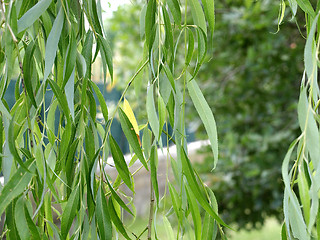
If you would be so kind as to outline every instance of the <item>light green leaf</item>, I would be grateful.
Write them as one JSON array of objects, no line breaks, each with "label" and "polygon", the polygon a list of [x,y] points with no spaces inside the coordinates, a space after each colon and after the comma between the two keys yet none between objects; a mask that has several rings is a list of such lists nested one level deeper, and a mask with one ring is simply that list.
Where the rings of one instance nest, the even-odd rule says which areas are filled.
[{"label": "light green leaf", "polygon": [[79,186],[78,184],[72,191],[62,214],[61,221],[61,235],[64,240],[66,238],[73,221],[79,208],[80,197]]},{"label": "light green leaf", "polygon": [[158,103],[159,119],[159,136],[161,135],[162,131],[163,128],[166,120],[166,107],[163,99],[162,98],[160,94],[158,97]]},{"label": "light green leaf", "polygon": [[100,182],[100,186],[98,189],[96,201],[96,207],[95,211],[96,215],[96,220],[100,239],[112,239],[112,225],[109,214],[108,209],[106,198],[101,184]]},{"label": "light green leaf", "polygon": [[25,212],[24,204],[25,206],[24,198],[23,196],[19,198],[15,205],[15,219],[16,225],[19,235],[21,239],[30,239],[30,234],[28,229],[27,220],[26,221],[24,210]]},{"label": "light green leaf", "polygon": [[42,239],[39,232],[37,227],[30,215],[26,205],[24,205],[24,212],[26,221],[30,232],[32,237],[32,239]]},{"label": "light green leaf", "polygon": [[179,0],[169,0],[167,1],[169,8],[170,12],[171,12],[175,22],[179,27],[181,23],[181,14],[180,5],[178,1]]},{"label": "light green leaf", "polygon": [[14,199],[22,193],[29,184],[34,174],[30,173],[34,170],[34,159],[30,159],[25,162],[25,166],[28,170],[29,172],[22,168],[18,168],[18,169],[3,188],[0,194],[0,214],[2,214],[6,208],[13,200]]},{"label": "light green leaf", "polygon": [[296,0],[296,1],[301,9],[307,14],[309,15],[313,18],[315,15],[315,13],[313,8],[309,0]]},{"label": "light green leaf", "polygon": [[159,137],[159,122],[156,111],[154,100],[154,84],[151,84],[148,89],[147,96],[146,108],[149,122],[151,129],[155,136],[158,141]]},{"label": "light green leaf", "polygon": [[71,31],[70,35],[70,43],[69,43],[67,55],[65,65],[64,83],[63,83],[62,87],[64,87],[70,79],[72,74],[74,74],[74,69],[76,64],[77,52],[77,39],[76,39],[74,31]]},{"label": "light green leaf", "polygon": [[167,233],[167,239],[175,239],[173,230],[171,225],[169,221],[166,216],[163,216],[163,221],[166,233]]},{"label": "light green leaf", "polygon": [[130,173],[127,165],[124,158],[123,153],[122,153],[120,148],[112,136],[111,134],[109,137],[110,147],[110,149],[112,154],[115,165],[118,172],[121,177],[126,185],[133,191],[133,185],[131,179],[131,175]]},{"label": "light green leaf", "polygon": [[190,96],[197,111],[204,125],[210,141],[211,143],[211,147],[213,152],[214,160],[214,167],[215,169],[218,159],[218,142],[216,125],[214,117],[211,110],[202,93],[200,89],[195,80],[192,80],[188,82],[187,86]]},{"label": "light green leaf", "polygon": [[43,13],[50,5],[52,1],[53,0],[41,0],[25,13],[18,21],[18,33],[19,33],[27,28],[33,24]]},{"label": "light green leaf", "polygon": [[148,171],[148,167],[146,161],[144,157],[138,140],[138,136],[137,136],[133,126],[132,125],[130,121],[124,112],[120,107],[119,110],[119,114],[121,126],[130,145],[133,149],[135,153],[141,162]]},{"label": "light green leaf", "polygon": [[213,34],[215,25],[215,15],[214,0],[202,0],[203,7],[207,21],[208,21],[209,28],[211,32],[211,34]]},{"label": "light green leaf", "polygon": [[74,120],[74,91],[75,73],[75,67],[72,72],[68,81],[65,86],[65,93],[68,106],[69,109],[71,114],[72,119]]},{"label": "light green leaf", "polygon": [[191,0],[190,2],[192,17],[194,21],[195,25],[196,25],[203,30],[206,35],[207,33],[207,28],[205,19],[205,15],[204,14],[201,6],[198,0]]},{"label": "light green leaf", "polygon": [[165,7],[166,6],[162,6],[162,11],[164,19],[165,33],[165,45],[167,49],[167,50],[171,50],[173,54],[174,49],[173,38],[171,22],[169,16],[169,15]]},{"label": "light green leaf", "polygon": [[45,60],[44,81],[46,81],[52,69],[56,55],[57,50],[60,37],[64,22],[64,12],[62,8],[63,7],[61,7],[52,27],[46,43],[45,58]]}]

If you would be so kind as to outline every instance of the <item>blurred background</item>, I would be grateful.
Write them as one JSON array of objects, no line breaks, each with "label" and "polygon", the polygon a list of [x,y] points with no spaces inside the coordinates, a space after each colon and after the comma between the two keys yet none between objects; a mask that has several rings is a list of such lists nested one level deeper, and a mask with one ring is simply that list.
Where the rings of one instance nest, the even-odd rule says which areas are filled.
[{"label": "blurred background", "polygon": [[[218,167],[212,172],[213,162],[210,148],[203,147],[198,153],[200,161],[194,161],[197,170],[207,185],[211,187],[215,193],[219,204],[219,213],[225,221],[241,231],[237,233],[230,233],[231,239],[280,239],[280,227],[282,215],[283,184],[281,178],[281,164],[288,147],[297,134],[298,127],[296,109],[301,78],[303,71],[303,52],[304,40],[289,10],[285,11],[285,20],[278,32],[278,16],[280,8],[280,1],[264,0],[257,1],[247,0],[215,0],[216,23],[213,41],[210,45],[206,61],[196,78],[216,118],[218,131],[220,153]],[[106,31],[114,50],[115,87],[120,91],[138,68],[143,55],[143,43],[139,34],[140,28],[140,14],[144,1],[132,0],[123,3],[108,1],[115,11],[108,13],[105,21]],[[196,139],[206,139],[206,134],[203,126],[191,101],[187,101],[186,124]],[[134,110],[139,123],[145,122],[146,116],[144,98],[139,98],[140,94],[145,94],[146,89],[136,87],[129,92],[127,98]],[[147,80],[142,74],[137,81],[146,84]],[[304,28],[300,26],[302,33]]]}]

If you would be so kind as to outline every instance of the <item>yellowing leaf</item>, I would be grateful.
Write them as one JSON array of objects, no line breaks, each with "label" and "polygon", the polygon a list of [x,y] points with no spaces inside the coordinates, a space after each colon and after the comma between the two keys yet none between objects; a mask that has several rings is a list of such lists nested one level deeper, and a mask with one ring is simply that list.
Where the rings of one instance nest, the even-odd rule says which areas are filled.
[{"label": "yellowing leaf", "polygon": [[133,127],[135,132],[136,132],[137,136],[139,136],[139,130],[137,122],[135,116],[129,103],[125,98],[124,100],[123,109],[126,115],[131,123]]}]

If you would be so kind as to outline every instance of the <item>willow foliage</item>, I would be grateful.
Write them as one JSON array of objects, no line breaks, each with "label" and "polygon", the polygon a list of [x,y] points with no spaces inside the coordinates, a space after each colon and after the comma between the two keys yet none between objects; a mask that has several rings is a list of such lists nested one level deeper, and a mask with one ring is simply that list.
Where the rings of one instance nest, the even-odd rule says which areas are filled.
[{"label": "willow foliage", "polygon": [[[148,239],[157,238],[154,217],[160,211],[164,216],[163,221],[170,237],[181,238],[192,228],[196,239],[215,239],[219,231],[224,239],[223,226],[227,226],[219,217],[214,195],[201,181],[188,159],[184,118],[186,94],[189,94],[203,122],[211,141],[215,165],[218,159],[217,132],[213,115],[195,79],[207,52],[207,40],[212,38],[214,27],[214,1],[186,0],[182,6],[178,0],[147,1],[141,12],[141,34],[144,40],[144,55],[137,73],[128,82],[114,113],[110,114],[102,93],[91,79],[92,65],[99,54],[103,63],[104,81],[108,77],[113,81],[112,51],[102,24],[100,0],[61,0],[55,1],[1,0],[0,83],[0,170],[3,174],[4,184],[0,191],[0,215],[4,214],[4,230],[2,235],[9,239],[66,239],[114,239],[120,234],[127,239],[134,239],[143,233],[131,233],[125,224],[122,212],[133,213],[130,206],[120,193],[119,186],[124,183],[135,194],[133,175],[116,141],[111,134],[112,123],[117,113],[126,137],[136,157],[150,173],[151,191]],[[170,123],[173,128],[173,136],[167,136],[167,141],[174,139],[178,155],[176,159],[169,158],[176,177],[176,185],[169,183],[168,187],[173,205],[172,209],[158,210],[163,198],[159,194],[157,178],[157,147],[161,146],[162,132]],[[137,87],[149,88],[146,100],[148,120],[145,125],[150,127],[153,136],[142,147],[131,112],[120,107],[126,93],[135,82],[136,77],[142,71],[148,72],[148,79]],[[10,109],[4,97],[14,74],[15,66],[19,68],[19,75],[15,88],[15,104]],[[111,179],[104,167],[110,151],[113,158],[115,167],[119,174],[117,179]],[[175,68],[177,51],[185,51],[185,65],[180,73]],[[97,121],[96,99],[98,99],[104,122]],[[193,22],[187,21],[186,9],[191,9]],[[170,214],[176,219],[177,227],[172,226],[168,218]],[[46,97],[53,95],[49,104],[45,101]],[[315,216],[310,215],[310,224]],[[206,213],[203,219],[202,208]],[[170,83],[163,86],[162,81]],[[55,122],[59,123],[56,130]]]},{"label": "willow foliage", "polygon": [[[319,108],[319,85],[318,74],[319,62],[318,58],[320,42],[319,36],[319,19],[320,1],[316,5],[313,1],[303,0],[288,0],[291,9],[293,17],[298,20],[297,14],[301,11],[305,14],[306,40],[304,55],[304,64],[305,70],[301,81],[300,94],[298,106],[298,116],[301,134],[291,145],[285,157],[282,167],[282,174],[285,186],[283,206],[285,219],[282,231],[282,239],[318,239],[320,236],[320,216],[319,201],[320,179],[320,148],[319,125],[320,121]],[[284,0],[282,1],[281,8],[285,8]],[[297,21],[298,26],[305,24]],[[294,162],[290,162],[294,155]],[[282,18],[280,14],[280,23]]]}]

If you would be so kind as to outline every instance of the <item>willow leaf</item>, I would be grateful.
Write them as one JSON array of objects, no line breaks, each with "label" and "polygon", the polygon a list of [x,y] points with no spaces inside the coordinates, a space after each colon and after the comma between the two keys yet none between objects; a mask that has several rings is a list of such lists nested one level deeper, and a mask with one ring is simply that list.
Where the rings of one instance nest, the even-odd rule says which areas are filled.
[{"label": "willow leaf", "polygon": [[186,192],[188,200],[188,203],[191,211],[192,219],[193,217],[194,229],[195,239],[197,240],[201,238],[201,231],[202,227],[201,220],[200,212],[198,207],[196,199],[191,190],[190,187],[189,188],[187,184],[186,187]]},{"label": "willow leaf", "polygon": [[19,198],[15,205],[15,220],[18,233],[21,239],[30,239],[31,237],[28,229],[27,220],[26,220],[24,211],[25,211],[24,207],[25,203],[24,201],[24,197],[23,196]]},{"label": "willow leaf", "polygon": [[100,183],[100,187],[98,189],[96,201],[96,210],[95,208],[96,218],[100,239],[112,239],[112,225],[109,214],[108,209],[106,198],[103,189],[102,185]]},{"label": "willow leaf", "polygon": [[90,81],[90,84],[91,86],[94,90],[98,98],[102,113],[104,117],[106,123],[108,120],[108,110],[105,99],[104,98],[98,87],[94,82]]},{"label": "willow leaf", "polygon": [[157,202],[158,205],[159,203],[159,190],[157,176],[157,169],[158,159],[157,150],[156,146],[153,146],[151,150],[150,159],[151,178],[152,185],[153,187]]},{"label": "willow leaf", "polygon": [[170,11],[171,12],[174,19],[174,21],[179,27],[181,23],[181,14],[180,5],[178,1],[179,0],[169,0],[167,1]]},{"label": "willow leaf", "polygon": [[192,17],[194,21],[195,25],[196,25],[200,28],[207,34],[207,29],[204,12],[203,11],[199,1],[197,0],[191,0],[190,2]]},{"label": "willow leaf", "polygon": [[123,105],[123,110],[124,112],[128,118],[133,127],[136,134],[138,136],[140,135],[139,132],[138,124],[132,109],[128,101],[124,98]]},{"label": "willow leaf", "polygon": [[107,183],[113,198],[117,201],[120,206],[133,216],[135,215],[132,212],[123,201],[118,195],[110,183],[108,179],[106,179],[106,181]]},{"label": "willow leaf", "polygon": [[122,153],[120,148],[113,137],[110,134],[109,138],[111,154],[112,154],[115,165],[118,172],[121,177],[126,185],[133,191],[133,185],[131,179],[131,175],[130,173],[127,165],[124,158],[123,153]]},{"label": "willow leaf", "polygon": [[64,22],[64,12],[62,8],[63,7],[61,7],[52,27],[46,43],[45,56],[45,63],[44,78],[44,82],[47,79],[52,69],[56,55],[57,50],[60,37]]},{"label": "willow leaf", "polygon": [[97,40],[100,45],[100,53],[102,58],[104,71],[104,80],[106,76],[106,71],[105,66],[108,66],[109,73],[111,78],[111,81],[113,81],[113,70],[112,55],[112,51],[109,43],[106,39],[99,35]]},{"label": "willow leaf", "polygon": [[142,152],[139,142],[138,137],[135,131],[134,132],[134,128],[131,123],[127,116],[121,108],[119,108],[119,114],[121,126],[130,145],[142,164],[143,164],[146,169],[148,170],[147,164]]},{"label": "willow leaf", "polygon": [[22,193],[29,184],[33,176],[34,175],[30,172],[34,169],[33,162],[34,164],[34,159],[30,159],[25,162],[25,167],[27,168],[29,172],[28,172],[23,168],[19,168],[16,172],[5,185],[2,190],[0,194],[0,214],[2,214],[8,205],[18,196]]},{"label": "willow leaf", "polygon": [[44,12],[50,5],[52,1],[53,0],[41,0],[25,13],[18,21],[18,33],[22,32],[24,30],[33,24]]},{"label": "willow leaf", "polygon": [[129,240],[131,239],[128,235],[124,227],[122,222],[117,213],[114,207],[112,197],[110,197],[108,203],[108,207],[110,216],[112,220],[112,221],[121,234],[127,239]]},{"label": "willow leaf", "polygon": [[154,29],[156,12],[156,7],[157,5],[156,0],[152,0],[148,1],[145,19],[145,36],[146,42],[150,53],[152,47],[155,36],[155,34],[153,30]]},{"label": "willow leaf", "polygon": [[304,12],[312,17],[313,17],[315,16],[315,12],[309,0],[296,0],[296,1],[299,6]]},{"label": "willow leaf", "polygon": [[215,25],[215,14],[214,9],[215,11],[214,4],[214,0],[202,0],[203,7],[205,14],[209,27],[211,34],[213,34]]},{"label": "willow leaf", "polygon": [[183,171],[186,178],[191,191],[192,191],[195,196],[197,196],[197,200],[204,210],[208,212],[217,222],[226,227],[230,228],[217,214],[214,210],[210,205],[208,201],[204,196],[196,180],[193,168],[192,167],[190,161],[187,156],[183,148],[181,148],[181,158]]},{"label": "willow leaf", "polygon": [[214,117],[211,110],[202,93],[200,89],[195,80],[192,80],[188,82],[187,86],[190,96],[197,111],[204,125],[210,141],[211,143],[211,147],[213,152],[214,160],[214,167],[215,169],[218,159],[218,142],[216,125]]},{"label": "willow leaf", "polygon": [[159,139],[159,122],[156,111],[154,100],[154,86],[155,85],[151,84],[148,89],[147,95],[147,99],[146,106],[149,123],[151,127],[152,132],[153,132],[157,140]]},{"label": "willow leaf", "polygon": [[80,197],[79,186],[78,184],[75,188],[77,189],[73,189],[62,214],[61,221],[61,234],[63,239],[66,239],[68,233],[74,219],[79,208]]}]

